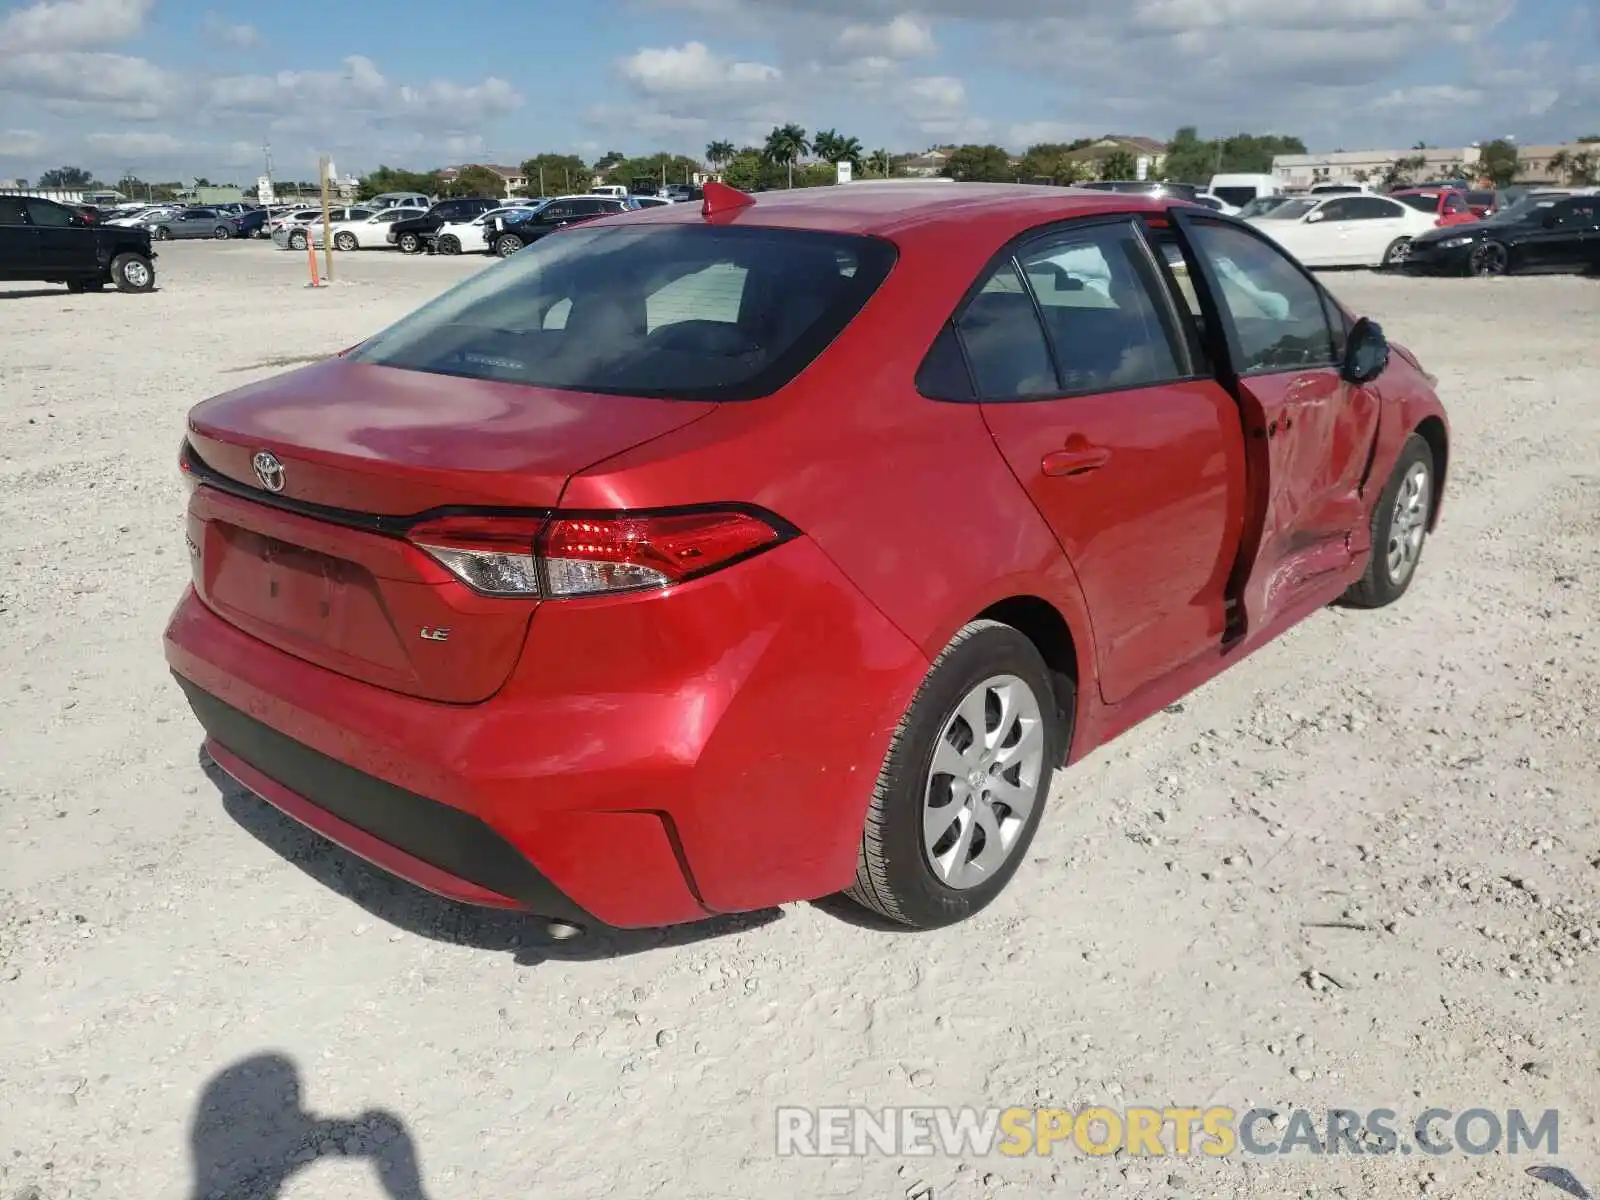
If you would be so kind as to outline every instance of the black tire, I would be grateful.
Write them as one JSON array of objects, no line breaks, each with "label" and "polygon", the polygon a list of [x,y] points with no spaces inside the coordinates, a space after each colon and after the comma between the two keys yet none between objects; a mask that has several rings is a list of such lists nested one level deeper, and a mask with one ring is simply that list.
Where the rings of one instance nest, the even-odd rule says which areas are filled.
[{"label": "black tire", "polygon": [[158,224],[153,231],[153,237],[157,240],[169,240],[171,236],[170,228]]},{"label": "black tire", "polygon": [[213,232],[213,238],[217,240],[227,240],[231,238],[232,233],[228,226],[218,225]]},{"label": "black tire", "polygon": [[[1366,570],[1361,579],[1346,591],[1341,599],[1346,606],[1367,609],[1383,607],[1395,602],[1407,591],[1415,577],[1426,542],[1427,528],[1436,498],[1436,465],[1429,445],[1420,435],[1411,434],[1404,445],[1391,477],[1378,497],[1370,518],[1371,551]],[[1421,502],[1420,526],[1410,526],[1415,535],[1415,549],[1402,563],[1403,568],[1398,577],[1390,562],[1390,538],[1405,531],[1397,529],[1397,503],[1410,475],[1419,464],[1425,470],[1426,492]]]},{"label": "black tire", "polygon": [[[982,619],[966,625],[936,659],[895,732],[867,814],[856,879],[845,894],[860,905],[892,921],[926,930],[959,922],[983,909],[1003,890],[1024,858],[1040,821],[1054,770],[1064,759],[1075,700],[1068,680],[1055,680],[1034,644],[1014,627]],[[986,880],[965,888],[951,887],[936,875],[924,843],[924,816],[936,748],[962,701],[993,676],[1012,675],[1032,692],[1042,718],[1043,759],[1033,790],[1033,804],[1004,859]]]},{"label": "black tire", "polygon": [[1469,256],[1467,270],[1470,275],[1478,277],[1491,277],[1509,274],[1509,253],[1505,245],[1492,241],[1485,241],[1472,249]]},{"label": "black tire", "polygon": [[302,232],[298,233],[293,233],[289,236],[288,243],[290,249],[295,250],[303,250],[307,249],[308,243],[308,235]]},{"label": "black tire", "polygon": [[359,241],[355,235],[346,231],[336,234],[333,242],[335,249],[346,252],[352,252],[359,249]]},{"label": "black tire", "polygon": [[133,252],[126,252],[113,259],[110,270],[111,280],[118,291],[129,293],[144,293],[153,290],[155,283],[155,270],[149,259],[143,255]]},{"label": "black tire", "polygon": [[454,235],[443,235],[436,239],[435,246],[438,253],[444,255],[456,255],[461,253],[462,247],[458,238]]},{"label": "black tire", "polygon": [[1402,237],[1392,241],[1386,249],[1381,262],[1382,267],[1388,269],[1402,268],[1410,257],[1411,239]]},{"label": "black tire", "polygon": [[524,248],[525,243],[518,236],[511,234],[502,234],[493,242],[493,252],[500,258],[508,257]]},{"label": "black tire", "polygon": [[397,243],[398,249],[405,254],[420,254],[424,248],[423,242],[418,234],[409,231],[398,234]]}]

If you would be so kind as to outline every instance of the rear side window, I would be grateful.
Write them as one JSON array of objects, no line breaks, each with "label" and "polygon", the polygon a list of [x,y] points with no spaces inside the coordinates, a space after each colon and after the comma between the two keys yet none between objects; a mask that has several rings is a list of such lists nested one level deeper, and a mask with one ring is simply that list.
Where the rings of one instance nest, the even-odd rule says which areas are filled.
[{"label": "rear side window", "polygon": [[51,227],[63,227],[71,224],[71,211],[64,207],[48,201],[35,199],[27,199],[23,201],[31,222],[34,226]]},{"label": "rear side window", "polygon": [[1059,388],[1050,352],[1031,294],[1010,258],[989,277],[958,318],[956,326],[981,398],[991,400],[1042,398],[1055,395]]},{"label": "rear side window", "polygon": [[1018,258],[1037,300],[1059,371],[1061,395],[1159,384],[1183,377],[1173,312],[1160,298],[1163,286],[1155,276],[1155,268],[1131,223],[1066,228],[1024,248]]},{"label": "rear side window", "polygon": [[19,200],[6,197],[0,197],[0,225],[19,225],[24,224],[24,212],[22,204]]},{"label": "rear side window", "polygon": [[741,400],[766,395],[790,381],[852,320],[893,267],[895,248],[882,239],[782,229],[700,226],[576,227],[539,242],[446,293],[348,355],[351,360],[411,370],[580,391],[690,400]]}]

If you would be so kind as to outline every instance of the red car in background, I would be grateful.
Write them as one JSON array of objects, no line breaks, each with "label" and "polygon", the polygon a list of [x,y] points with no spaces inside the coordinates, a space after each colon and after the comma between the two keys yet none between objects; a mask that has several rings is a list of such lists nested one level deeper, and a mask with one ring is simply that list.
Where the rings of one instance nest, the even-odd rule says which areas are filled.
[{"label": "red car in background", "polygon": [[1447,227],[1475,222],[1480,217],[1469,204],[1467,192],[1457,189],[1421,188],[1410,188],[1389,192],[1390,197],[1422,212],[1437,215],[1436,226]]},{"label": "red car in background", "polygon": [[1085,756],[1335,600],[1376,608],[1406,592],[1438,510],[1449,452],[1447,418],[1417,359],[1340,305],[1318,279],[1250,225],[1171,198],[982,183],[946,188],[864,184],[748,195],[708,183],[704,201],[604,217],[538,241],[341,356],[202,402],[190,412],[182,452],[192,579],[165,632],[165,653],[223,770],[283,811],[355,853],[444,896],[551,917],[555,926],[659,926],[839,892],[913,927],[956,922],[990,903],[1025,859],[1055,769]]}]

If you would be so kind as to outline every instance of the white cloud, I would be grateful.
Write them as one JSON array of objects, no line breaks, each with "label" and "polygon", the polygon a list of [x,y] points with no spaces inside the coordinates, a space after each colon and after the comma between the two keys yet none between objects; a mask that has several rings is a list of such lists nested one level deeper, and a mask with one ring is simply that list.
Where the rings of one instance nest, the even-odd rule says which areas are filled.
[{"label": "white cloud", "polygon": [[852,56],[880,56],[888,58],[908,58],[930,56],[937,50],[930,26],[919,17],[909,14],[899,14],[884,25],[852,24],[846,26],[839,35],[837,42],[840,49]]},{"label": "white cloud", "polygon": [[86,147],[92,152],[100,155],[123,159],[130,157],[143,159],[154,158],[172,158],[183,154],[188,148],[184,141],[168,133],[154,132],[120,132],[114,133],[98,132],[87,135],[83,140]]},{"label": "white cloud", "polygon": [[0,155],[19,158],[30,158],[42,152],[47,144],[45,138],[36,131],[17,129],[0,130]]},{"label": "white cloud", "polygon": [[261,44],[262,38],[260,32],[255,26],[245,23],[234,23],[214,12],[208,12],[203,21],[202,30],[209,39],[220,44],[240,49],[252,49]]},{"label": "white cloud", "polygon": [[114,44],[132,37],[141,32],[154,0],[41,0],[31,6],[13,10],[0,19],[0,55],[69,50]]},{"label": "white cloud", "polygon": [[768,90],[783,79],[783,71],[764,63],[734,60],[717,56],[702,42],[692,41],[678,48],[643,48],[620,62],[622,76],[641,93],[653,96],[733,97]]},{"label": "white cloud", "polygon": [[0,56],[0,92],[15,91],[67,112],[84,111],[115,104],[126,117],[154,117],[183,88],[181,79],[144,58],[101,52],[66,51]]}]

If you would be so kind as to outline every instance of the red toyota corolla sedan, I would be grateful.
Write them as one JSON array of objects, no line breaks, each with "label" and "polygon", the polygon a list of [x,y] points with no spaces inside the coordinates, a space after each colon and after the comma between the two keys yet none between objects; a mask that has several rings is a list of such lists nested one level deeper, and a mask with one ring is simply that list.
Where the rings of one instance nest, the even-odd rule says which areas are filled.
[{"label": "red toyota corolla sedan", "polygon": [[1449,433],[1431,376],[1247,224],[1171,199],[1039,187],[855,185],[750,196],[711,184],[704,201],[600,220],[555,235],[470,279],[342,356],[198,404],[182,448],[193,581],[166,629],[166,653],[219,765],[252,791],[349,850],[446,897],[538,913],[563,927],[668,924],[839,892],[910,926],[947,925],[987,905],[1013,876],[1041,819],[1051,776],[1334,600],[1384,606],[1407,590],[1439,510]]}]

